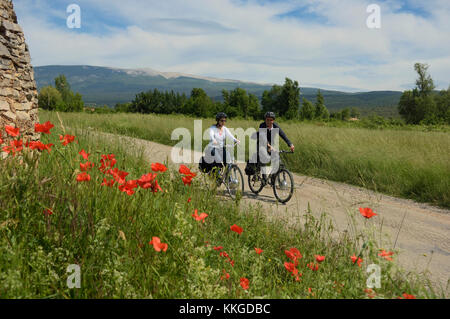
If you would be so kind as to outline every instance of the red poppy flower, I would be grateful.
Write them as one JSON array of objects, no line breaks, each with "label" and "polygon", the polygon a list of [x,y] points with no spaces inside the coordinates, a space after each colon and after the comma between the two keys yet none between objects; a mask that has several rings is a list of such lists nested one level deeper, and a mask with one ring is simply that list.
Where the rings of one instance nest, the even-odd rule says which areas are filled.
[{"label": "red poppy flower", "polygon": [[298,261],[297,260],[302,258],[302,256],[300,252],[297,248],[293,247],[295,248],[291,248],[288,252],[288,250],[285,251],[286,256],[290,259],[293,260],[297,265]]},{"label": "red poppy flower", "polygon": [[233,268],[234,266],[234,262],[235,264],[234,260],[229,260],[230,263]]},{"label": "red poppy flower", "polygon": [[240,283],[241,287],[245,290],[249,289],[249,280],[246,278],[240,278]]},{"label": "red poppy flower", "polygon": [[220,279],[222,280],[226,279],[227,281],[230,277],[230,274],[225,271],[225,269],[223,269],[223,274]]},{"label": "red poppy flower", "polygon": [[157,174],[148,173],[141,176],[141,178],[137,180],[137,182],[141,188],[147,189],[152,187],[154,179],[157,177]]},{"label": "red poppy flower", "polygon": [[377,215],[377,214],[373,212],[371,208],[364,208],[360,207],[359,210],[361,215],[366,218],[368,219],[372,217]]},{"label": "red poppy flower", "polygon": [[90,181],[91,178],[90,175],[85,172],[81,172],[83,173],[78,174],[76,178],[77,181],[80,182],[86,181]]},{"label": "red poppy flower", "polygon": [[20,131],[19,127],[15,128],[11,126],[6,125],[5,128],[5,132],[6,130],[7,134],[13,137],[17,137],[19,135]]},{"label": "red poppy flower", "polygon": [[243,229],[235,224],[231,226],[230,227],[231,231],[233,231],[239,234],[240,235],[243,231]]},{"label": "red poppy flower", "polygon": [[154,247],[155,251],[160,252],[161,250],[165,253],[168,247],[167,243],[161,243],[161,241],[159,237],[152,237],[152,240],[148,243]]},{"label": "red poppy flower", "polygon": [[2,150],[7,153],[12,153],[14,157],[18,152],[19,152],[23,150],[23,141],[21,140],[12,140],[14,141],[10,141],[10,145],[6,146],[3,147]]},{"label": "red poppy flower", "polygon": [[120,185],[119,186],[119,190],[123,192],[127,193],[127,195],[131,195],[135,193],[134,188],[138,187],[137,182],[136,180],[130,180]]},{"label": "red poppy flower", "polygon": [[125,180],[126,176],[130,173],[123,171],[119,170],[118,168],[113,168],[115,169],[110,169],[105,173],[111,175],[112,175],[114,179],[119,183],[117,184],[121,184],[125,183]]},{"label": "red poppy flower", "polygon": [[389,261],[390,261],[394,260],[390,257],[395,253],[391,251],[387,252],[384,250],[383,250],[377,255],[382,257]]},{"label": "red poppy flower", "polygon": [[112,187],[115,182],[115,180],[113,179],[108,181],[105,177],[103,180],[103,184],[102,182],[101,186],[105,186]]},{"label": "red poppy flower", "polygon": [[325,256],[317,255],[315,255],[316,261],[320,263],[324,261],[325,260]]},{"label": "red poppy flower", "polygon": [[213,249],[217,251],[219,251],[223,249],[223,246],[214,246]]},{"label": "red poppy flower", "polygon": [[90,155],[90,153],[86,153],[84,149],[83,149],[78,153],[86,160],[88,160],[88,158]]},{"label": "red poppy flower", "polygon": [[40,132],[46,134],[50,134],[50,129],[51,129],[55,126],[49,121],[48,121],[43,124],[36,123],[35,126],[35,132]]},{"label": "red poppy flower", "polygon": [[285,261],[284,266],[286,269],[288,271],[292,273],[293,273],[295,269],[296,269],[294,264],[290,262],[286,262]]},{"label": "red poppy flower", "polygon": [[101,155],[102,159],[100,161],[101,165],[99,169],[100,169],[104,174],[107,168],[112,168],[116,163],[115,155],[114,154],[111,154],[107,155]]},{"label": "red poppy flower", "polygon": [[354,264],[356,262],[357,263],[360,268],[361,266],[361,264],[363,261],[361,258],[357,257],[355,255],[351,256],[351,259]]},{"label": "red poppy flower", "polygon": [[0,144],[3,144],[4,141],[2,139],[1,130],[0,132]]},{"label": "red poppy flower", "polygon": [[44,215],[48,216],[53,214],[52,210],[47,208],[48,209],[45,209],[43,213],[44,213]]},{"label": "red poppy flower", "polygon": [[319,264],[312,263],[309,263],[308,265],[307,263],[307,267],[314,271],[317,271],[319,268]]},{"label": "red poppy flower", "polygon": [[193,216],[195,220],[200,221],[205,222],[205,218],[209,215],[205,213],[201,213],[200,215],[197,214],[198,210],[196,208],[193,215],[192,213],[192,217]]},{"label": "red poppy flower", "polygon": [[259,255],[264,251],[262,249],[258,248],[254,247],[256,248],[254,248],[257,254]]},{"label": "red poppy flower", "polygon": [[75,136],[67,134],[63,136],[61,134],[59,137],[60,141],[64,141],[62,143],[63,146],[69,145],[67,144],[74,142],[75,138]]},{"label": "red poppy flower", "polygon": [[[415,299],[417,298],[413,295],[404,293],[401,295],[403,295],[403,299]],[[399,299],[402,299],[402,297],[399,297]]]},{"label": "red poppy flower", "polygon": [[196,173],[191,172],[189,168],[186,166],[182,164],[181,164],[179,168],[179,173],[185,175],[192,175],[190,176],[195,177],[196,175]]},{"label": "red poppy flower", "polygon": [[192,176],[184,176],[183,175],[182,180],[185,186],[186,185],[191,185],[192,179],[193,179]]},{"label": "red poppy flower", "polygon": [[86,171],[94,167],[94,163],[87,161],[89,162],[83,163],[85,164],[81,163],[79,164],[80,166],[80,170],[82,171]]},{"label": "red poppy flower", "polygon": [[188,198],[187,203],[190,203],[191,202],[191,198]]},{"label": "red poppy flower", "polygon": [[224,250],[224,252],[220,252],[219,256],[222,257],[230,258],[229,257],[228,252],[227,254]]},{"label": "red poppy flower", "polygon": [[370,288],[366,288],[365,290],[364,288],[364,291],[370,299],[374,298],[376,294],[375,291]]},{"label": "red poppy flower", "polygon": [[51,148],[54,145],[52,144],[43,144],[42,142],[38,141],[32,141],[26,144],[30,149],[34,150],[36,149],[40,151],[47,150],[50,154]]},{"label": "red poppy flower", "polygon": [[160,171],[161,172],[165,172],[167,169],[168,168],[164,165],[160,163],[152,163],[151,166],[152,171],[156,172]]}]

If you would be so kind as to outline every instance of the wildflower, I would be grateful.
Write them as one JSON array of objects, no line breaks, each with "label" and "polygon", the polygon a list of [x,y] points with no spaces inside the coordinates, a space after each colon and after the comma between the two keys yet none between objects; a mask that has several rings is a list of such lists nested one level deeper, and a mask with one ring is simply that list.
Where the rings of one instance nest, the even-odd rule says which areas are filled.
[{"label": "wildflower", "polygon": [[404,293],[402,294],[403,296],[403,298],[401,297],[396,298],[398,299],[415,299],[417,298],[413,295]]},{"label": "wildflower", "polygon": [[285,250],[285,253],[288,258],[294,261],[295,265],[298,265],[298,259],[301,259],[302,257],[301,253],[300,252],[296,247],[292,248],[288,251],[289,250]]},{"label": "wildflower", "polygon": [[82,171],[86,171],[92,168],[93,166],[94,168],[94,163],[87,161],[89,162],[83,163],[85,164],[81,163],[79,164],[80,166],[80,170]]},{"label": "wildflower", "polygon": [[86,153],[84,149],[83,149],[78,153],[86,160],[88,160],[88,158],[90,155],[90,153]]},{"label": "wildflower", "polygon": [[137,184],[138,183],[140,187],[145,189],[153,187],[153,182],[157,175],[157,174],[148,173],[141,176],[141,178],[137,180]]},{"label": "wildflower", "polygon": [[185,175],[191,175],[189,176],[195,177],[196,175],[196,173],[191,172],[189,168],[182,164],[181,164],[179,168],[179,173]]},{"label": "wildflower", "polygon": [[190,176],[184,176],[183,175],[182,180],[184,184],[185,185],[191,185],[191,184],[193,177],[189,175]]},{"label": "wildflower", "polygon": [[103,184],[102,182],[101,186],[105,186],[112,187],[115,182],[115,180],[113,179],[108,181],[105,177],[103,180]]},{"label": "wildflower", "polygon": [[49,121],[48,121],[43,124],[36,123],[35,126],[35,132],[40,132],[46,134],[50,134],[50,129],[51,129],[55,126]]},{"label": "wildflower", "polygon": [[391,256],[395,253],[391,251],[387,252],[385,250],[381,250],[381,252],[377,255],[380,256],[384,258],[389,261],[392,261],[393,260]]},{"label": "wildflower", "polygon": [[18,128],[19,127],[15,128],[11,126],[6,125],[5,128],[5,132],[6,130],[7,134],[13,137],[17,137],[19,134],[20,129]]},{"label": "wildflower", "polygon": [[364,291],[370,299],[374,298],[376,294],[375,291],[370,288],[366,288],[368,289],[364,289]]},{"label": "wildflower", "polygon": [[38,141],[33,141],[28,143],[27,142],[26,146],[33,150],[36,149],[37,149],[40,151],[47,150],[50,154],[51,148],[54,145],[50,143],[48,144],[43,144],[42,142]]},{"label": "wildflower", "polygon": [[23,141],[21,140],[12,140],[14,141],[10,141],[10,145],[9,146],[5,146],[1,149],[5,152],[8,153],[8,154],[12,152],[13,156],[17,155],[15,154],[23,150]]},{"label": "wildflower", "polygon": [[325,256],[317,255],[315,255],[316,261],[320,263],[324,261],[325,260]]},{"label": "wildflower", "polygon": [[0,144],[3,144],[3,141],[1,135],[1,130],[0,132]]},{"label": "wildflower", "polygon": [[214,246],[213,249],[217,251],[219,251],[223,249],[223,246]]},{"label": "wildflower", "polygon": [[308,263],[307,266],[309,268],[313,271],[317,271],[319,268],[319,264],[312,263]]},{"label": "wildflower", "polygon": [[90,181],[91,178],[90,175],[85,172],[81,172],[83,173],[78,174],[76,178],[77,181],[80,182],[86,181]]},{"label": "wildflower", "polygon": [[219,256],[222,257],[230,258],[228,254],[228,252],[227,254],[224,250],[224,252],[220,252]]},{"label": "wildflower", "polygon": [[75,136],[67,134],[63,136],[61,134],[59,137],[60,141],[62,141],[62,145],[65,146],[69,144],[70,143],[74,142],[75,138]]},{"label": "wildflower", "polygon": [[52,210],[47,208],[48,209],[46,209],[43,211],[44,215],[48,216],[53,214]]},{"label": "wildflower", "polygon": [[371,208],[364,208],[360,207],[359,210],[361,215],[366,218],[368,219],[372,217],[377,215],[377,214],[373,212]]},{"label": "wildflower", "polygon": [[351,259],[354,264],[356,262],[357,263],[360,268],[361,266],[361,264],[363,261],[361,258],[357,257],[355,255],[351,256]]},{"label": "wildflower", "polygon": [[246,278],[240,278],[240,283],[241,287],[245,290],[249,289],[249,280]]},{"label": "wildflower", "polygon": [[233,231],[239,234],[240,235],[243,231],[243,229],[235,224],[231,226],[230,227],[231,231]]},{"label": "wildflower", "polygon": [[205,218],[209,215],[205,213],[201,213],[200,215],[197,214],[198,210],[196,208],[193,215],[192,213],[192,217],[193,216],[195,220],[200,221],[205,222]]},{"label": "wildflower", "polygon": [[167,243],[161,243],[160,238],[158,237],[152,237],[152,240],[148,243],[151,245],[153,245],[154,249],[158,252],[160,252],[161,250],[165,253],[168,247]]},{"label": "wildflower", "polygon": [[131,181],[126,181],[126,182],[120,185],[119,186],[119,190],[126,193],[131,196],[133,193],[134,195],[134,188],[138,187],[137,182],[136,180],[129,180]]},{"label": "wildflower", "polygon": [[296,281],[300,281],[300,277],[302,276],[302,273],[299,273],[298,269],[297,269],[295,264],[294,263],[286,262],[284,264],[285,269],[289,272],[291,273],[291,275],[296,277]]},{"label": "wildflower", "polygon": [[263,250],[259,248],[255,248],[257,247],[253,248],[255,249],[255,251],[259,256],[263,251]]},{"label": "wildflower", "polygon": [[115,155],[114,154],[111,154],[107,155],[101,155],[102,159],[100,161],[101,165],[99,169],[104,173],[109,166],[110,170],[116,163]]},{"label": "wildflower", "polygon": [[187,203],[190,203],[191,202],[191,198],[188,198]]},{"label": "wildflower", "polygon": [[225,269],[223,269],[223,274],[220,279],[222,280],[226,279],[227,281],[230,277],[230,274],[225,271]]},{"label": "wildflower", "polygon": [[129,173],[122,171],[117,168],[113,168],[115,169],[110,169],[105,173],[111,175],[112,175],[114,179],[119,183],[117,184],[121,184],[125,183],[125,179],[126,177]]},{"label": "wildflower", "polygon": [[160,163],[152,163],[151,166],[152,171],[156,172],[160,171],[161,172],[165,172],[167,169],[168,168],[164,165]]}]

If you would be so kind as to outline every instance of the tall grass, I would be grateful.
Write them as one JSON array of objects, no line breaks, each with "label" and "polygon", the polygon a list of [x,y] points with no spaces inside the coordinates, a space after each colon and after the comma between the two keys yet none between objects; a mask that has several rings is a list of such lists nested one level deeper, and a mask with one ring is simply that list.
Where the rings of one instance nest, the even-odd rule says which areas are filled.
[{"label": "tall grass", "polygon": [[[283,123],[282,127],[296,147],[296,153],[286,159],[289,168],[296,172],[308,175],[361,186],[388,194],[445,207],[450,207],[450,138],[449,132],[425,132],[417,130],[372,130],[361,128],[320,126],[310,123]],[[71,127],[85,128],[89,127],[108,132],[141,138],[169,145],[175,145],[178,141],[171,140],[171,132],[178,127],[184,127],[193,132],[194,118],[175,115],[106,114],[65,113],[61,115]],[[241,127],[245,129],[251,127],[257,128],[260,121],[231,120],[227,123],[228,127],[236,128]],[[55,120],[55,113],[43,112],[40,118]],[[203,119],[203,129],[205,130],[212,124],[213,120]],[[204,141],[204,147],[208,141]]]},{"label": "tall grass", "polygon": [[[136,179],[149,172],[151,159],[146,159],[140,152],[95,135],[86,130],[77,133],[77,142],[63,147],[57,137],[63,131],[55,127],[50,135],[41,137],[44,143],[54,143],[51,153],[43,152],[40,156],[26,149],[18,156],[0,160],[0,297],[5,298],[285,298],[366,298],[367,264],[376,263],[382,267],[381,288],[375,289],[375,298],[395,298],[407,293],[420,298],[442,297],[442,292],[435,292],[426,278],[394,271],[395,264],[378,257],[378,244],[368,229],[363,229],[353,236],[346,234],[334,239],[330,235],[334,227],[324,216],[317,218],[309,211],[300,227],[288,228],[279,221],[267,222],[257,207],[241,208],[239,202],[218,200],[213,190],[204,187],[197,176],[191,186],[184,185],[178,172],[168,170],[157,177],[163,191],[155,193],[140,188],[130,196],[115,187],[100,186],[104,176],[98,169],[100,154],[116,154],[117,167],[130,173],[126,180]],[[284,252],[293,247],[298,248],[302,254],[298,267],[302,275],[297,282],[285,268],[283,263],[289,261]],[[91,154],[89,160],[97,164],[89,173],[92,179],[87,182],[76,182],[80,162],[84,162],[78,153],[82,148]],[[81,266],[81,289],[67,287],[67,268],[71,263]],[[148,243],[154,235],[169,245],[166,252],[158,252]],[[315,254],[327,256],[316,272],[305,266],[315,260]],[[208,214],[204,224],[191,216],[195,209]],[[234,266],[215,250],[214,246],[222,246],[234,262]],[[351,261],[350,257],[355,254],[364,260],[361,267]],[[249,279],[250,287],[244,290],[239,284],[242,277]],[[238,224],[244,231],[240,235],[230,230],[232,224]],[[254,247],[264,249],[261,255],[256,254]],[[44,209],[52,209],[53,215],[44,214]],[[224,271],[230,275],[229,279],[221,279]]]}]

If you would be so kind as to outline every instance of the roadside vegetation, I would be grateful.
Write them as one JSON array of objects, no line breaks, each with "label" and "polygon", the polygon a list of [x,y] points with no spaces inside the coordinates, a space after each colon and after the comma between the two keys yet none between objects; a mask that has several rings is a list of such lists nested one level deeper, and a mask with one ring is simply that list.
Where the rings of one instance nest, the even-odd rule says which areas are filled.
[{"label": "roadside vegetation", "polygon": [[[377,215],[369,207],[349,212],[349,219],[365,219],[365,227],[352,233],[343,233],[337,238],[330,235],[334,227],[324,215],[317,219],[310,211],[298,227],[289,227],[280,221],[266,221],[258,207],[241,208],[239,201],[218,200],[214,189],[205,188],[200,177],[184,166],[169,168],[163,163],[157,163],[129,145],[120,145],[86,129],[90,126],[106,130],[103,126],[120,130],[134,127],[140,117],[133,122],[123,115],[107,116],[112,120],[101,120],[101,116],[68,113],[63,116],[61,125],[53,113],[40,113],[41,122],[51,120],[35,127],[42,134],[39,142],[22,141],[20,128],[4,127],[0,143],[7,156],[0,161],[0,297],[5,298],[443,298],[443,292],[434,290],[426,276],[403,272],[396,267],[397,252],[381,245],[371,226]],[[367,288],[367,266],[374,263],[381,267],[380,288]],[[68,265],[80,266],[80,288],[70,289],[67,284],[69,278]],[[162,122],[159,116],[143,132],[153,135],[153,125],[163,129],[169,121]],[[174,121],[184,121],[175,117]]]}]

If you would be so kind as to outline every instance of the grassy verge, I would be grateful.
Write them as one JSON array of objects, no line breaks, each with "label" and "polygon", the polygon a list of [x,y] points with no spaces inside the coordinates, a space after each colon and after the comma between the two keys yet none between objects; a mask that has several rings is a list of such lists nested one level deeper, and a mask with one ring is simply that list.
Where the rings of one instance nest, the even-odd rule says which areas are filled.
[{"label": "grassy verge", "polygon": [[[205,189],[197,176],[190,186],[183,183],[179,172],[169,170],[158,173],[157,179],[163,191],[154,192],[138,187],[130,195],[120,190],[115,183],[114,187],[101,186],[103,178],[113,179],[99,170],[101,155],[114,154],[117,162],[114,166],[129,173],[125,180],[131,181],[151,172],[150,162],[135,152],[83,130],[75,141],[63,147],[57,136],[63,133],[60,128],[54,127],[51,135],[42,136],[42,142],[55,144],[48,154],[46,150],[39,156],[27,148],[14,157],[10,156],[0,161],[0,297],[5,298],[288,298],[369,298],[391,298],[402,297],[404,293],[421,298],[442,297],[442,292],[435,292],[426,278],[395,271],[395,264],[380,257],[377,245],[369,226],[352,236],[345,234],[336,239],[330,237],[333,227],[323,216],[319,219],[308,213],[300,229],[286,228],[280,221],[266,222],[258,208],[241,209],[238,202],[217,200],[214,190]],[[369,292],[365,291],[367,278],[366,267],[374,262],[381,267],[381,287]],[[92,179],[83,182],[77,181],[81,163],[86,162],[79,153],[82,148],[90,154],[89,160],[96,165],[87,172]],[[81,275],[80,289],[70,289],[67,284],[68,276],[67,269],[70,264],[80,265]],[[300,274],[293,276],[288,270],[290,260],[286,251],[294,247],[300,251],[297,268]],[[149,242],[157,235],[167,246],[167,250],[158,252]],[[195,209],[208,214],[204,222],[195,220],[192,215]],[[243,233],[239,234],[229,229],[234,223],[242,227]],[[363,259],[360,266],[350,258],[355,255]],[[311,262],[319,266],[316,271],[307,266]],[[315,255],[325,256],[325,260],[319,263]],[[255,247],[263,250],[261,254],[256,254]]]},{"label": "grassy verge", "polygon": [[[449,132],[426,132],[418,130],[370,130],[365,128],[320,126],[310,123],[287,123],[282,124],[283,129],[296,146],[296,153],[286,159],[288,166],[292,171],[308,175],[361,186],[391,195],[429,203],[446,208],[450,207],[450,138]],[[179,142],[171,140],[171,133],[175,128],[184,127],[193,132],[193,118],[182,116],[127,114],[106,114],[65,113],[61,115],[70,127],[86,128],[91,127],[102,131],[145,139],[172,146]],[[241,120],[230,120],[227,126],[231,128],[241,127],[245,129],[251,127],[257,128],[260,122]],[[41,118],[56,121],[56,114],[42,111]],[[203,131],[212,124],[213,120],[203,120]]]}]

